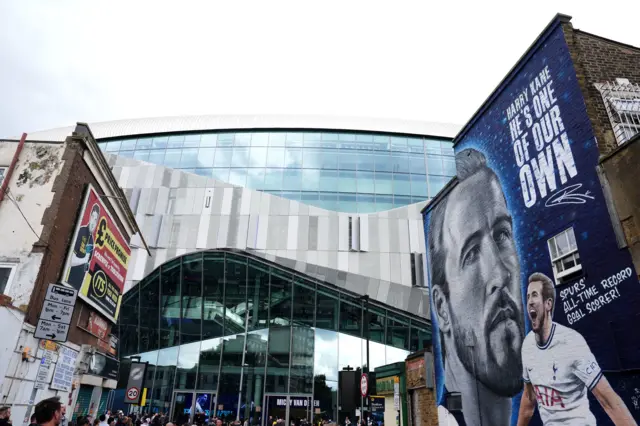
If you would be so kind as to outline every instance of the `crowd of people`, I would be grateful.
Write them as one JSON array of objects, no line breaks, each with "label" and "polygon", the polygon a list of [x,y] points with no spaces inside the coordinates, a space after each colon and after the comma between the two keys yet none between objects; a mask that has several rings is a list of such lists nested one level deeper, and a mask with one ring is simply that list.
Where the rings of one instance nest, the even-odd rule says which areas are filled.
[{"label": "crowd of people", "polygon": [[[34,412],[31,416],[30,426],[257,426],[248,420],[242,421],[225,419],[216,417],[208,418],[202,413],[195,415],[192,423],[187,415],[184,419],[171,419],[164,413],[134,413],[126,415],[121,411],[113,412],[107,411],[96,418],[89,416],[79,416],[73,421],[66,421],[66,406],[62,404],[59,397],[53,397],[40,401],[35,407]],[[289,425],[282,418],[270,416],[266,426],[337,426],[337,423],[331,420],[319,420],[313,423],[305,419],[291,420]],[[11,407],[0,407],[0,426],[12,426],[11,413]],[[351,422],[347,416],[344,423],[345,426],[363,425],[368,426],[378,426],[376,422],[362,420]]]}]

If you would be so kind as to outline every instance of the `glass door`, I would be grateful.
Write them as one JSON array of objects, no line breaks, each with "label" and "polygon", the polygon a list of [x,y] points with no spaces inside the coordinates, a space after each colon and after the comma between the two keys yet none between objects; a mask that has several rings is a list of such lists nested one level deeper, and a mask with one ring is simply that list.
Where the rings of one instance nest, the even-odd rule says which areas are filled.
[{"label": "glass door", "polygon": [[209,423],[213,412],[215,408],[215,394],[206,392],[196,392],[193,422],[197,424],[205,424]]},{"label": "glass door", "polygon": [[183,425],[186,423],[193,423],[203,424],[208,423],[215,411],[215,393],[204,391],[189,392],[179,391],[174,391],[173,404],[171,414],[171,421],[179,425]]},{"label": "glass door", "polygon": [[173,422],[179,425],[183,425],[191,421],[191,416],[194,399],[194,392],[174,392],[174,398],[173,409],[171,419]]},{"label": "glass door", "polygon": [[311,396],[303,395],[268,395],[265,396],[264,408],[265,407],[262,426],[273,426],[274,422],[278,422],[278,420],[282,420],[286,426],[294,425],[299,426],[305,421],[311,421],[314,410]]}]

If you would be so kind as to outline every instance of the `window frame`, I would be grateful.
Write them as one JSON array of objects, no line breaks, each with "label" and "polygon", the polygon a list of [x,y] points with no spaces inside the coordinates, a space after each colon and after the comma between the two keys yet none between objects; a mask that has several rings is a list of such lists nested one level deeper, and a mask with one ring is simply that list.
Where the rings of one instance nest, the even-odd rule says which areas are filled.
[{"label": "window frame", "polygon": [[4,262],[0,262],[0,268],[5,268],[10,270],[7,281],[5,287],[0,294],[8,295],[10,290],[12,286],[12,283],[14,279],[18,263]]},{"label": "window frame", "polygon": [[[567,228],[556,234],[547,240],[547,246],[549,253],[555,280],[557,285],[561,284],[565,282],[565,277],[572,276],[583,269],[573,226]],[[569,250],[565,253],[559,255],[557,240],[562,237],[566,238]],[[570,268],[559,270],[557,265],[562,263],[562,261],[571,257],[576,264]],[[569,236],[570,232],[573,236],[573,240],[574,244],[572,246]],[[552,243],[555,248],[556,256],[554,257],[552,249]]]},{"label": "window frame", "polygon": [[9,168],[9,166],[0,166],[0,171],[2,171],[2,174],[0,174],[0,186],[4,180],[6,176],[6,174]]}]

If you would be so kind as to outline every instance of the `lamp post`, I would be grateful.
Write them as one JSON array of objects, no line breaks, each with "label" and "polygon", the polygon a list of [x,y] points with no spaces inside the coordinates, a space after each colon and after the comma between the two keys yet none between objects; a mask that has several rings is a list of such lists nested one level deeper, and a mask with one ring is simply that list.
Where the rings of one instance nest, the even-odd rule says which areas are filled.
[{"label": "lamp post", "polygon": [[[370,360],[369,356],[370,348],[370,331],[369,324],[370,320],[369,305],[369,295],[364,295],[360,297],[360,300],[366,302],[364,303],[365,315],[365,327],[366,349],[366,369],[367,379],[370,380]],[[369,392],[368,392],[366,397],[367,401],[368,416],[371,416],[371,400]],[[364,418],[363,414],[360,418]]]}]

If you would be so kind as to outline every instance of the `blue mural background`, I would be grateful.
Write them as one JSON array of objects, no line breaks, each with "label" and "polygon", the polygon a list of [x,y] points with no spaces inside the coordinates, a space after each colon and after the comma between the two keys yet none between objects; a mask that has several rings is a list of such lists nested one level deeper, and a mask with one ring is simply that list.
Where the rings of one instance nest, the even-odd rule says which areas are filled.
[{"label": "blue mural background", "polygon": [[[572,300],[575,306],[570,313],[580,309],[585,315],[570,324],[561,295],[570,293],[574,282],[558,285],[554,321],[575,329],[584,336],[601,367],[614,387],[620,381],[616,372],[640,367],[640,329],[636,313],[640,304],[640,294],[637,275],[627,250],[618,247],[596,170],[599,154],[576,74],[560,24],[556,23],[548,28],[502,86],[498,88],[484,110],[479,111],[455,143],[456,154],[467,148],[477,149],[486,156],[488,166],[494,170],[500,180],[513,221],[513,232],[520,260],[523,304],[526,308],[526,279],[532,272],[542,272],[553,278],[553,271],[546,240],[573,226],[581,260],[585,287],[595,287],[601,296],[606,290],[600,282],[623,270],[631,271],[630,277],[623,280],[617,285],[620,297],[603,306],[594,312],[588,314],[585,304]],[[579,192],[594,197],[581,204],[544,205],[552,193],[541,199],[539,191],[537,202],[528,208],[523,198],[519,166],[516,162],[506,110],[518,96],[545,67],[548,67],[577,171],[576,176],[561,184],[556,170],[557,192],[570,185],[583,184]],[[438,320],[432,305],[432,315],[438,405],[444,405],[444,374]],[[638,380],[627,379],[626,389],[616,389],[636,418],[640,417],[631,399],[635,387],[640,387]],[[590,395],[591,409],[600,424],[611,424],[597,402]],[[430,214],[428,208],[423,216],[428,248]],[[512,425],[516,422],[520,398],[513,398]],[[530,153],[533,158],[538,154],[530,136]],[[526,333],[531,329],[525,312]],[[577,298],[575,292],[564,300]]]}]

